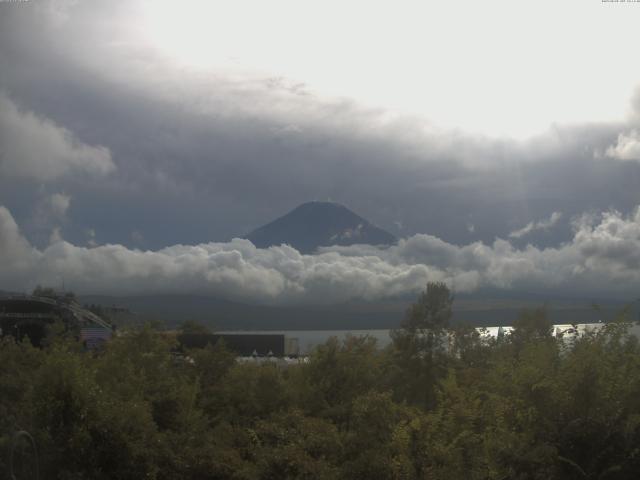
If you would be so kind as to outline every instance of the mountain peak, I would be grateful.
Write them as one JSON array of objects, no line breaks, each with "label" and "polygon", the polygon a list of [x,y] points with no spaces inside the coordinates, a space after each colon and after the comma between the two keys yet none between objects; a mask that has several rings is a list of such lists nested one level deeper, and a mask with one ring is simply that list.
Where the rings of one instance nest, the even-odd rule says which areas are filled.
[{"label": "mountain peak", "polygon": [[339,203],[320,201],[312,201],[301,204],[285,215],[249,233],[246,237],[259,248],[265,248],[275,245],[288,244],[303,253],[311,253],[321,246],[362,244],[381,245],[388,245],[396,242],[396,238],[391,234],[377,227]]}]

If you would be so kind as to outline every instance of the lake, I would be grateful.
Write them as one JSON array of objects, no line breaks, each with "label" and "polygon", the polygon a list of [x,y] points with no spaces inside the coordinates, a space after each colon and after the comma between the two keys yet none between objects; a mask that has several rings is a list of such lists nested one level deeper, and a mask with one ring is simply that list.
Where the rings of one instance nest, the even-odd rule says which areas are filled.
[{"label": "lake", "polygon": [[[289,338],[297,338],[301,356],[309,354],[315,347],[326,342],[330,337],[336,337],[341,340],[349,336],[370,336],[376,339],[379,347],[383,348],[391,343],[390,329],[364,329],[362,330],[231,330],[215,332],[222,334],[282,334]],[[558,324],[554,326],[554,332],[570,332],[564,334],[569,336],[572,325],[568,324]],[[581,333],[588,329],[599,328],[605,324],[578,324],[578,331]],[[486,336],[496,337],[501,327],[495,326],[484,328]],[[630,331],[640,338],[640,326],[634,324]],[[504,332],[507,333],[511,330],[511,327],[502,327]]]}]

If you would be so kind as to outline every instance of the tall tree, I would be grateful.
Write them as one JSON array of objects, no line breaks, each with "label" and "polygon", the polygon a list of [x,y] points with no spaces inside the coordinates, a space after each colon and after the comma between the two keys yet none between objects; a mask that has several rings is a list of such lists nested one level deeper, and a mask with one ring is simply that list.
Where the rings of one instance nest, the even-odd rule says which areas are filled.
[{"label": "tall tree", "polygon": [[448,329],[452,313],[453,297],[445,282],[429,282],[424,292],[420,294],[417,301],[408,310],[399,328],[391,333],[394,349],[394,362],[397,374],[396,385],[402,399],[431,408],[435,403],[436,382],[443,377],[446,370],[446,354],[449,340]]}]

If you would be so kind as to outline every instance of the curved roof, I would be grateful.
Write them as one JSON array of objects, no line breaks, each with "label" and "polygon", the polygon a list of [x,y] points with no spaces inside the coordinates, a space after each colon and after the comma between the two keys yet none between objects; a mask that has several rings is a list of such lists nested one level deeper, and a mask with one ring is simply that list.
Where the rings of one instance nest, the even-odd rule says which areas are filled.
[{"label": "curved roof", "polygon": [[54,309],[66,313],[80,322],[89,322],[110,329],[112,328],[110,324],[95,314],[83,308],[74,302],[68,302],[61,299],[28,295],[11,295],[7,296],[0,296],[0,310],[4,310],[0,314],[6,316],[13,314],[18,314],[31,313],[37,315],[44,315]]}]

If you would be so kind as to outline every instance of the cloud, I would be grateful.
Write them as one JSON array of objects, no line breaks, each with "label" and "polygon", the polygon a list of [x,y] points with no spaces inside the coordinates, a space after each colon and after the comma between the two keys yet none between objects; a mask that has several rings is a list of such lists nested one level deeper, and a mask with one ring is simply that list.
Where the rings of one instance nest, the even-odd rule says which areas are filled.
[{"label": "cloud", "polygon": [[86,241],[87,246],[92,248],[98,246],[98,242],[96,240],[96,233],[94,229],[92,228],[88,228],[84,231],[87,240]]},{"label": "cloud", "polygon": [[11,213],[4,207],[0,205],[0,263],[2,267],[0,274],[0,278],[4,285],[19,285],[33,275],[35,266],[40,255],[20,233],[19,229]]},{"label": "cloud", "polygon": [[49,199],[51,210],[54,215],[58,217],[64,217],[70,205],[71,201],[71,196],[63,193],[55,193]]},{"label": "cloud", "polygon": [[60,227],[54,227],[50,235],[49,239],[49,243],[52,244],[52,245],[63,241],[63,239]]},{"label": "cloud", "polygon": [[21,110],[7,95],[0,93],[0,176],[5,179],[10,178],[26,178],[38,181],[51,181],[73,172],[83,172],[95,175],[104,175],[115,169],[109,150],[102,146],[90,146],[81,142],[68,130],[57,125],[47,118],[28,111]]},{"label": "cloud", "polygon": [[379,256],[391,265],[426,265],[439,272],[460,291],[469,291],[483,287],[588,295],[635,295],[640,285],[640,208],[636,208],[631,215],[625,216],[619,212],[611,211],[595,215],[588,215],[574,224],[575,230],[572,240],[558,247],[541,249],[530,245],[521,249],[514,247],[508,240],[498,239],[489,245],[479,242],[463,246],[455,246],[431,235],[417,235],[401,241],[395,246],[385,250],[362,246],[348,247],[333,247],[323,250],[337,252],[344,256]]},{"label": "cloud", "polygon": [[[629,122],[556,125],[535,137],[519,141],[442,128],[426,119],[321,94],[313,85],[301,86],[298,79],[233,67],[202,71],[177,67],[130,32],[141,33],[134,2],[98,0],[60,8],[65,23],[42,21],[48,10],[33,16],[32,6],[7,9],[7,15],[0,15],[0,87],[11,94],[11,101],[23,123],[52,124],[58,139],[68,134],[90,149],[106,149],[117,168],[102,176],[106,162],[71,162],[76,157],[59,154],[51,166],[39,155],[21,155],[30,162],[0,166],[1,204],[9,205],[28,238],[39,246],[47,242],[25,222],[34,209],[34,198],[22,184],[14,187],[16,177],[49,182],[74,198],[64,229],[64,239],[83,245],[87,226],[97,229],[100,242],[157,249],[177,243],[197,244],[245,234],[310,199],[332,197],[379,226],[406,236],[425,232],[452,243],[505,238],[524,219],[539,219],[558,209],[568,218],[588,209],[615,208],[627,214],[640,202],[640,162],[617,162],[603,155],[594,159],[594,151],[604,152],[617,141],[618,135],[638,127]],[[566,224],[534,238],[540,248],[570,240],[572,232]],[[19,135],[8,139],[8,148],[23,152],[25,139]],[[395,221],[402,221],[402,232],[394,228]],[[130,234],[139,231],[144,244]],[[472,233],[465,224],[472,219]]]},{"label": "cloud", "polygon": [[80,293],[118,294],[122,295],[180,293],[201,294],[267,304],[307,303],[311,304],[340,302],[352,299],[376,300],[417,293],[423,289],[427,281],[445,281],[459,292],[470,292],[483,287],[588,295],[635,295],[640,287],[640,207],[629,217],[612,210],[578,224],[572,241],[557,248],[538,249],[530,245],[520,250],[505,240],[499,239],[489,245],[479,242],[457,246],[430,235],[414,235],[387,249],[363,245],[325,248],[315,255],[304,255],[286,245],[260,250],[247,240],[235,239],[229,242],[192,245],[177,245],[153,251],[126,248],[122,245],[108,244],[89,248],[74,245],[59,238],[52,238],[53,243],[42,250],[35,249],[26,241],[8,210],[0,206],[0,261],[4,262],[0,276],[0,289],[30,289],[36,284],[55,284],[61,276]]},{"label": "cloud", "polygon": [[524,237],[535,231],[545,230],[549,230],[551,227],[555,226],[562,217],[562,212],[553,212],[548,219],[535,222],[530,222],[524,227],[510,233],[508,237],[518,239]]},{"label": "cloud", "polygon": [[640,162],[640,130],[632,130],[625,133],[620,133],[618,136],[617,143],[607,148],[606,155],[611,158],[626,161],[636,161]]},{"label": "cloud", "polygon": [[62,226],[68,227],[70,223],[68,212],[72,199],[71,195],[61,192],[49,194],[41,186],[33,212],[29,219],[25,221],[24,227],[31,233],[31,241],[38,245],[43,244],[53,243],[62,237]]}]

